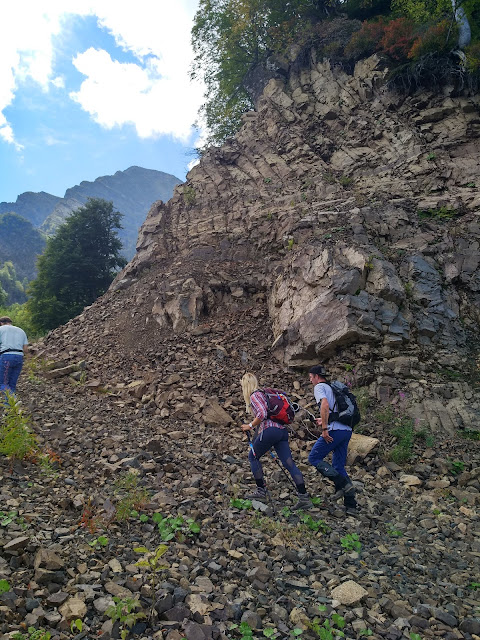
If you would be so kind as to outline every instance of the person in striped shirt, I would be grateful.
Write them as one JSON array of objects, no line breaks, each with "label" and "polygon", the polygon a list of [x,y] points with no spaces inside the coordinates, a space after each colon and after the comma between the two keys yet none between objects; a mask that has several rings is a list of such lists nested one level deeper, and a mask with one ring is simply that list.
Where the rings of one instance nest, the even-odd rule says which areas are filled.
[{"label": "person in striped shirt", "polygon": [[292,509],[309,509],[312,505],[311,499],[306,490],[303,476],[293,460],[288,440],[289,434],[286,426],[269,418],[267,400],[265,395],[259,388],[257,379],[254,374],[246,373],[242,379],[242,389],[246,405],[246,411],[254,416],[251,422],[247,424],[242,424],[241,428],[245,432],[254,432],[254,438],[249,453],[249,461],[256,484],[256,491],[246,498],[265,501],[267,496],[263,470],[260,458],[273,447],[283,465],[290,474],[296,486],[298,499]]}]

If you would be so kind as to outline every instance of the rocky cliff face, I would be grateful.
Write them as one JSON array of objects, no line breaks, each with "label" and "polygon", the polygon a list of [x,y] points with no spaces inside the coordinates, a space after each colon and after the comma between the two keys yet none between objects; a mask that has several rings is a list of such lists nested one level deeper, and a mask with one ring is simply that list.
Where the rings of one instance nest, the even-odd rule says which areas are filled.
[{"label": "rocky cliff face", "polygon": [[[250,311],[258,315],[268,309],[272,358],[289,367],[303,367],[326,360],[334,374],[355,368],[354,384],[368,387],[371,395],[382,401],[394,400],[399,392],[408,394],[414,417],[448,431],[479,426],[480,404],[472,392],[470,375],[478,372],[478,348],[475,342],[480,318],[480,197],[479,192],[480,96],[457,96],[446,86],[442,95],[420,92],[404,98],[387,90],[385,65],[377,56],[358,63],[352,76],[312,56],[308,66],[291,70],[288,79],[270,79],[254,112],[245,115],[242,130],[223,147],[210,149],[167,203],[155,203],[140,231],[136,255],[103,298],[63,332],[64,339],[101,318],[109,326],[116,324],[131,333],[143,330],[128,327],[128,318],[138,318],[160,345],[163,335],[198,333],[218,315]],[[57,334],[46,341],[59,345]]]}]

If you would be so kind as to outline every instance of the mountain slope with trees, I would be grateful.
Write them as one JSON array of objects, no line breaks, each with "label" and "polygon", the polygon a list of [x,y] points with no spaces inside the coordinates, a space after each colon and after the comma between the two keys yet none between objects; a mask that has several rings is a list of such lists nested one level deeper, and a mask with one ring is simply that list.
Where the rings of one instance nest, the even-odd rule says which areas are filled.
[{"label": "mountain slope with trees", "polygon": [[5,213],[0,216],[0,284],[7,293],[9,304],[25,302],[26,298],[26,284],[35,277],[36,269],[36,260],[45,248],[46,240],[45,234],[34,227],[30,221],[14,213]]}]

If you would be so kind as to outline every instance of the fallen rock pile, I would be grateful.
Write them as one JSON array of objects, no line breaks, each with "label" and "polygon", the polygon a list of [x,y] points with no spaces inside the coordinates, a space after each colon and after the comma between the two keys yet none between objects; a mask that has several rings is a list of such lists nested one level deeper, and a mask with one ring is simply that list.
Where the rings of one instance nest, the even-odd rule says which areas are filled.
[{"label": "fallen rock pile", "polygon": [[[138,599],[138,617],[131,631],[134,637],[200,640],[241,637],[240,624],[261,638],[265,631],[281,638],[302,633],[302,637],[316,637],[315,628],[342,628],[347,638],[419,638],[474,639],[480,635],[478,604],[478,561],[480,552],[478,443],[439,438],[432,447],[417,443],[413,462],[406,469],[388,461],[382,446],[390,437],[378,430],[379,445],[362,458],[359,454],[351,468],[361,507],[359,518],[346,518],[340,506],[328,500],[330,489],[306,462],[310,443],[292,435],[292,449],[305,475],[308,490],[319,499],[314,510],[300,515],[290,511],[295,498],[281,470],[267,460],[265,465],[272,501],[246,510],[231,499],[242,498],[251,481],[246,459],[247,447],[234,423],[239,423],[244,410],[239,384],[231,385],[228,396],[207,397],[201,411],[190,411],[169,402],[169,416],[150,411],[142,398],[125,399],[121,392],[99,393],[81,384],[65,385],[40,378],[34,383],[24,379],[21,392],[43,446],[51,448],[61,459],[48,468],[0,459],[0,578],[10,586],[0,597],[1,640],[29,626],[48,629],[53,638],[117,638],[127,627],[110,612],[115,600]],[[158,573],[136,565],[146,552],[135,552],[139,546],[154,552],[164,541],[167,547]],[[182,399],[193,388],[187,375],[173,382]],[[184,518],[169,540],[166,522],[169,518]],[[310,392],[303,380],[296,378],[296,394],[306,398]],[[198,524],[198,533],[188,529],[189,518]],[[81,619],[81,633],[74,622]]]}]

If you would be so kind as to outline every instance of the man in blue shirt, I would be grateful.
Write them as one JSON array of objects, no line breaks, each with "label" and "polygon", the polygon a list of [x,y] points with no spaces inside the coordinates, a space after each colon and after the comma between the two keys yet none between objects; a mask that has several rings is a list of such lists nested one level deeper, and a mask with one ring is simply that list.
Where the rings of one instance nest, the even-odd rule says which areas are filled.
[{"label": "man in blue shirt", "polygon": [[[337,500],[343,497],[347,515],[357,515],[357,504],[355,498],[355,489],[345,469],[345,465],[347,457],[348,446],[352,433],[352,428],[338,421],[331,421],[329,417],[335,406],[335,397],[332,389],[327,382],[325,368],[321,365],[316,365],[310,369],[309,375],[310,381],[314,387],[314,395],[320,410],[320,417],[316,420],[318,425],[322,430],[322,435],[313,446],[308,459],[321,475],[333,481],[336,490],[331,499]],[[331,451],[333,452],[331,465],[323,460]]]},{"label": "man in blue shirt", "polygon": [[25,332],[19,327],[13,326],[11,318],[6,315],[0,318],[0,391],[7,391],[14,393],[16,389],[16,385],[23,365],[23,358],[28,342]]}]

